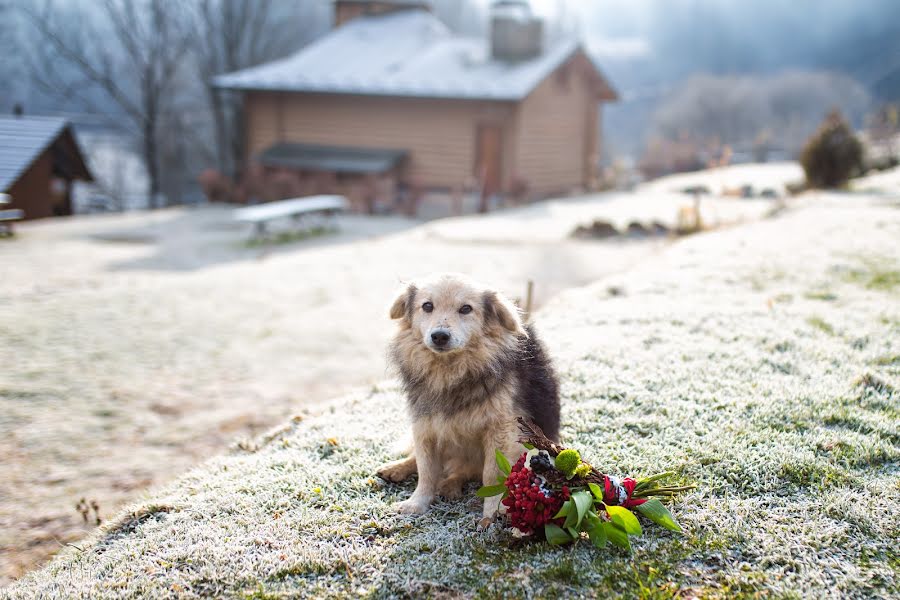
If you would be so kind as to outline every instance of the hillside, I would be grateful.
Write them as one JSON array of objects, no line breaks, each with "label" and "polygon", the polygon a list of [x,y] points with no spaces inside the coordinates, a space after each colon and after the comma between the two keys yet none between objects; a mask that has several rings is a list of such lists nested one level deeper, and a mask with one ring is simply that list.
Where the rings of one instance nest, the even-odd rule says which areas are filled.
[{"label": "hillside", "polygon": [[478,500],[440,503],[425,517],[398,516],[390,505],[409,494],[413,485],[385,485],[371,476],[406,428],[402,397],[391,382],[337,401],[318,415],[296,420],[258,440],[208,462],[126,510],[87,539],[64,550],[53,562],[0,592],[0,597],[197,597],[215,595],[255,598],[352,596],[513,597],[609,596],[640,597],[769,595],[812,598],[889,596],[900,586],[898,456],[900,452],[900,212],[896,200],[820,194],[774,219],[688,238],[625,274],[559,295],[544,306],[535,320],[557,363],[564,391],[563,439],[606,472],[641,475],[672,468],[699,488],[679,498],[672,509],[686,531],[682,536],[648,526],[631,557],[614,549],[598,555],[588,544],[561,550],[539,545],[515,545],[497,526],[477,534]]}]

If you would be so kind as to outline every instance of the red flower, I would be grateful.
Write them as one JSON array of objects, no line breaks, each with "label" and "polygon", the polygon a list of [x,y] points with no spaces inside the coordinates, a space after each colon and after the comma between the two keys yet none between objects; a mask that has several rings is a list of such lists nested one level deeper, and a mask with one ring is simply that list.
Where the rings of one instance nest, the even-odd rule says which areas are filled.
[{"label": "red flower", "polygon": [[551,491],[542,488],[542,480],[532,471],[524,466],[527,452],[523,454],[512,468],[505,482],[509,494],[502,502],[507,508],[507,515],[512,526],[525,534],[530,534],[551,520],[552,516],[559,510],[564,500],[569,497],[568,486],[563,486],[562,494],[555,494]]}]

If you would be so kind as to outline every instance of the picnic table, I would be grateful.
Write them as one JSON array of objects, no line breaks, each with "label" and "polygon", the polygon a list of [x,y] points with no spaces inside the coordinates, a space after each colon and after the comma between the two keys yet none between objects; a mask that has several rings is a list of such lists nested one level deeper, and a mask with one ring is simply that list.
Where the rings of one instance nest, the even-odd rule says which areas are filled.
[{"label": "picnic table", "polygon": [[[23,219],[25,215],[23,209],[0,209],[0,235],[10,236],[13,235],[13,223]],[[7,204],[11,203],[12,199],[8,194],[0,193],[0,207]]]},{"label": "picnic table", "polygon": [[318,195],[271,202],[259,205],[236,209],[233,214],[233,218],[237,221],[254,224],[255,234],[260,237],[265,235],[269,223],[277,219],[292,218],[296,224],[303,224],[308,216],[322,216],[330,219],[337,214],[346,210],[349,206],[345,197],[338,195]]}]

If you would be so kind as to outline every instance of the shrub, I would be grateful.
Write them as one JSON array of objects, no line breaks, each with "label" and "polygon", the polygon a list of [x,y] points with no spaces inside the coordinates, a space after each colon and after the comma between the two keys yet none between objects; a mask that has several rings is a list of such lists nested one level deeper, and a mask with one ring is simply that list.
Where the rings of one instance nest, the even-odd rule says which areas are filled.
[{"label": "shrub", "polygon": [[828,115],[817,131],[810,137],[802,151],[800,159],[809,185],[816,188],[833,188],[842,186],[848,179],[861,171],[863,164],[863,148],[853,131],[840,113],[836,111]]},{"label": "shrub", "polygon": [[213,169],[206,169],[198,176],[198,181],[205,195],[210,202],[227,202],[231,200],[232,188],[232,182],[228,177]]}]

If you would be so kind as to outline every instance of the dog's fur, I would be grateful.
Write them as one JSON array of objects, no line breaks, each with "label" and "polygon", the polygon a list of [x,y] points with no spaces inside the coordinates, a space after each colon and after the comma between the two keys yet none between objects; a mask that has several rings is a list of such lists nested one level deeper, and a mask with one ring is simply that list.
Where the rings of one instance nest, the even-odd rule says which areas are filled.
[{"label": "dog's fur", "polygon": [[[487,486],[496,484],[499,471],[495,463],[495,449],[511,458],[519,456],[524,448],[517,442],[516,416],[532,418],[551,439],[557,439],[559,428],[559,403],[557,378],[533,327],[523,325],[517,308],[495,291],[455,274],[442,274],[404,286],[390,309],[390,316],[400,324],[390,348],[390,357],[399,374],[408,398],[408,408],[413,424],[414,448],[408,457],[383,466],[378,474],[389,481],[402,481],[418,471],[419,479],[414,495],[397,506],[404,513],[424,513],[438,493],[447,498],[459,498],[465,482],[478,479]],[[491,522],[499,507],[499,496],[486,499],[481,525]],[[466,314],[459,312],[465,305],[472,309]],[[444,338],[439,346],[432,334]]]}]

